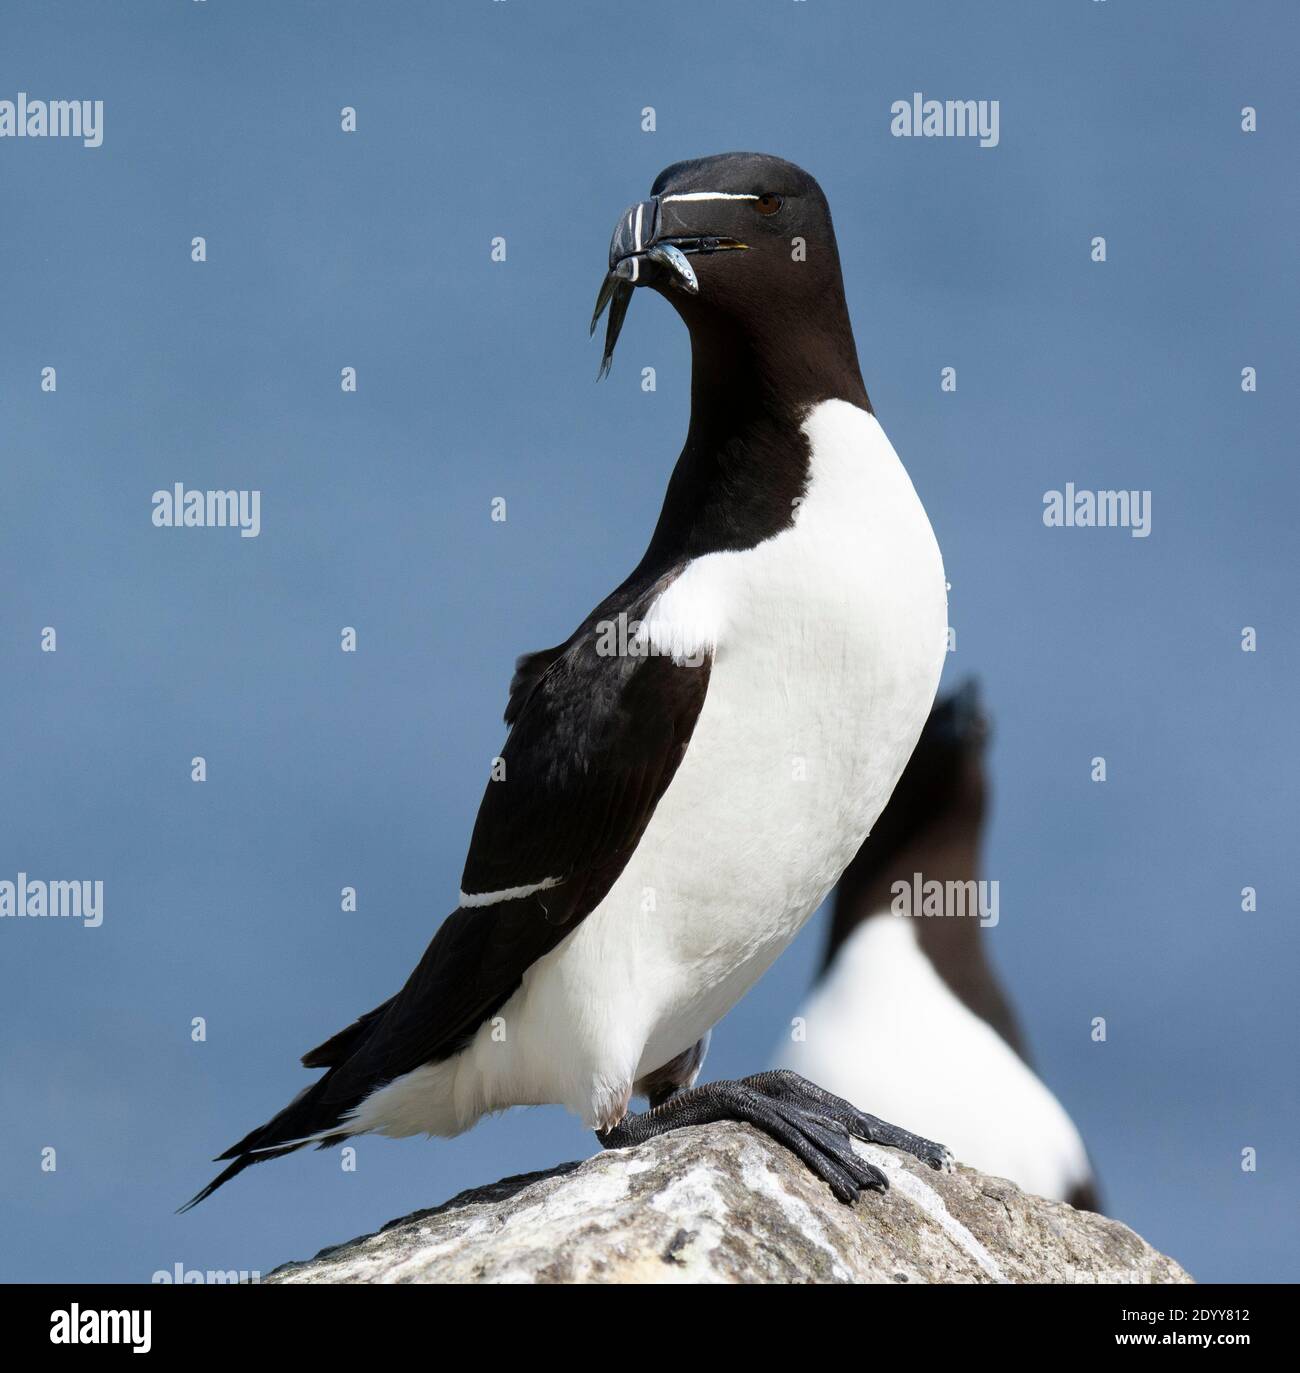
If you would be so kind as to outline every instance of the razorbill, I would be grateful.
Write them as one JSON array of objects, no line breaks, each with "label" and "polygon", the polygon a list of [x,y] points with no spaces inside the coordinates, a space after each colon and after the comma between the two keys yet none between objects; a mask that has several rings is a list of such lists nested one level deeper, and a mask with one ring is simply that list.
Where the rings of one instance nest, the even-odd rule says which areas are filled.
[{"label": "razorbill", "polygon": [[[596,313],[610,307],[604,371],[635,287],[648,285],[675,306],[692,339],[690,426],[644,557],[563,643],[520,658],[508,693],[504,780],[489,782],[471,838],[459,899],[400,992],[303,1057],[305,1066],[327,1071],[277,1115],[219,1156],[230,1164],[190,1205],[251,1164],[313,1143],[325,1148],[356,1134],[457,1136],[487,1113],[518,1105],[562,1103],[595,1130],[604,1147],[624,1147],[685,1125],[725,1119],[745,1120],[789,1147],[845,1202],[886,1179],[852,1150],[850,1135],[907,1149],[937,1168],[949,1159],[943,1147],[872,1117],[789,1072],[695,1086],[711,1028],[768,968],[826,896],[883,809],[929,714],[946,649],[946,586],[940,551],[914,487],[874,415],[859,370],[829,208],[814,178],[773,156],[737,153],[672,164],[617,222]],[[630,1115],[633,1094],[647,1095],[651,1109]]]},{"label": "razorbill", "polygon": [[[1033,1070],[1016,1017],[986,954],[981,921],[970,916],[969,896],[980,880],[980,854],[987,802],[985,756],[989,727],[973,679],[936,705],[901,779],[874,830],[840,880],[818,985],[800,1019],[802,1038],[783,1049],[777,1061],[854,1100],[863,1100],[943,1137],[961,1161],[1014,1182],[1028,1191],[1092,1211],[1099,1207],[1085,1145],[1069,1116]],[[918,913],[917,877],[967,898],[968,912]]]}]

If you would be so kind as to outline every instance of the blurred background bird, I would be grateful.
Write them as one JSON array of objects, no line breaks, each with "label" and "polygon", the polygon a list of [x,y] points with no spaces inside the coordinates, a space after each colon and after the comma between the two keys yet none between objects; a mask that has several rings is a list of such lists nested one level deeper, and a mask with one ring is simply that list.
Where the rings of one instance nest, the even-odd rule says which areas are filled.
[{"label": "blurred background bird", "polygon": [[[989,801],[985,757],[991,729],[973,678],[937,702],[899,784],[879,820],[838,884],[821,971],[778,1062],[843,1095],[947,1143],[959,1162],[1011,1180],[1028,1191],[1090,1210],[1100,1209],[1097,1185],[1081,1135],[1068,1114],[1033,1068],[1023,1032],[986,952],[983,929],[997,919],[996,885],[981,886],[981,849]],[[921,889],[945,893],[940,911],[921,899]]]}]

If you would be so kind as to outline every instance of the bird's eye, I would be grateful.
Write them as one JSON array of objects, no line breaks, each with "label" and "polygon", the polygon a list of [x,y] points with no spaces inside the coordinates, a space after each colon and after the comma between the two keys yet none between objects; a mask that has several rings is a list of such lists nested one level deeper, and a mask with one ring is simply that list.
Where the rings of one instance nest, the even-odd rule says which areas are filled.
[{"label": "bird's eye", "polygon": [[782,207],[784,199],[777,193],[764,193],[757,197],[755,207],[758,213],[764,216],[771,216],[777,213]]}]

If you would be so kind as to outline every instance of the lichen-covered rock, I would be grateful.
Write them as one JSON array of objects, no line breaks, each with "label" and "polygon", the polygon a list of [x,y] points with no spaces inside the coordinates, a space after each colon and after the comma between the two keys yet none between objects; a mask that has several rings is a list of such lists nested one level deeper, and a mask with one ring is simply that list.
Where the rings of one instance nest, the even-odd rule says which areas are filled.
[{"label": "lichen-covered rock", "polygon": [[962,1167],[940,1174],[895,1151],[859,1143],[862,1154],[887,1172],[892,1185],[888,1194],[865,1193],[854,1207],[842,1206],[791,1154],[746,1125],[722,1124],[673,1132],[635,1149],[605,1152],[585,1161],[467,1191],[436,1209],[418,1212],[369,1235],[324,1251],[311,1261],[285,1265],[269,1276],[269,1282],[763,1283],[1114,1282],[1160,1283],[1192,1281],[1182,1269],[1118,1222],[1025,1194],[1010,1183]]}]

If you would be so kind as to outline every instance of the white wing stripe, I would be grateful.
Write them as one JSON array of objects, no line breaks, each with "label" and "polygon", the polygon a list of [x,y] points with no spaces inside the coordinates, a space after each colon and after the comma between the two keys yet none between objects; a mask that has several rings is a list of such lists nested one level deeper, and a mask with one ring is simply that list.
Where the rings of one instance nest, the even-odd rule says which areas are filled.
[{"label": "white wing stripe", "polygon": [[460,908],[471,908],[482,907],[528,896],[540,891],[550,889],[559,885],[564,880],[560,878],[548,878],[539,883],[500,890],[493,892],[468,894],[462,891],[459,895]]}]

